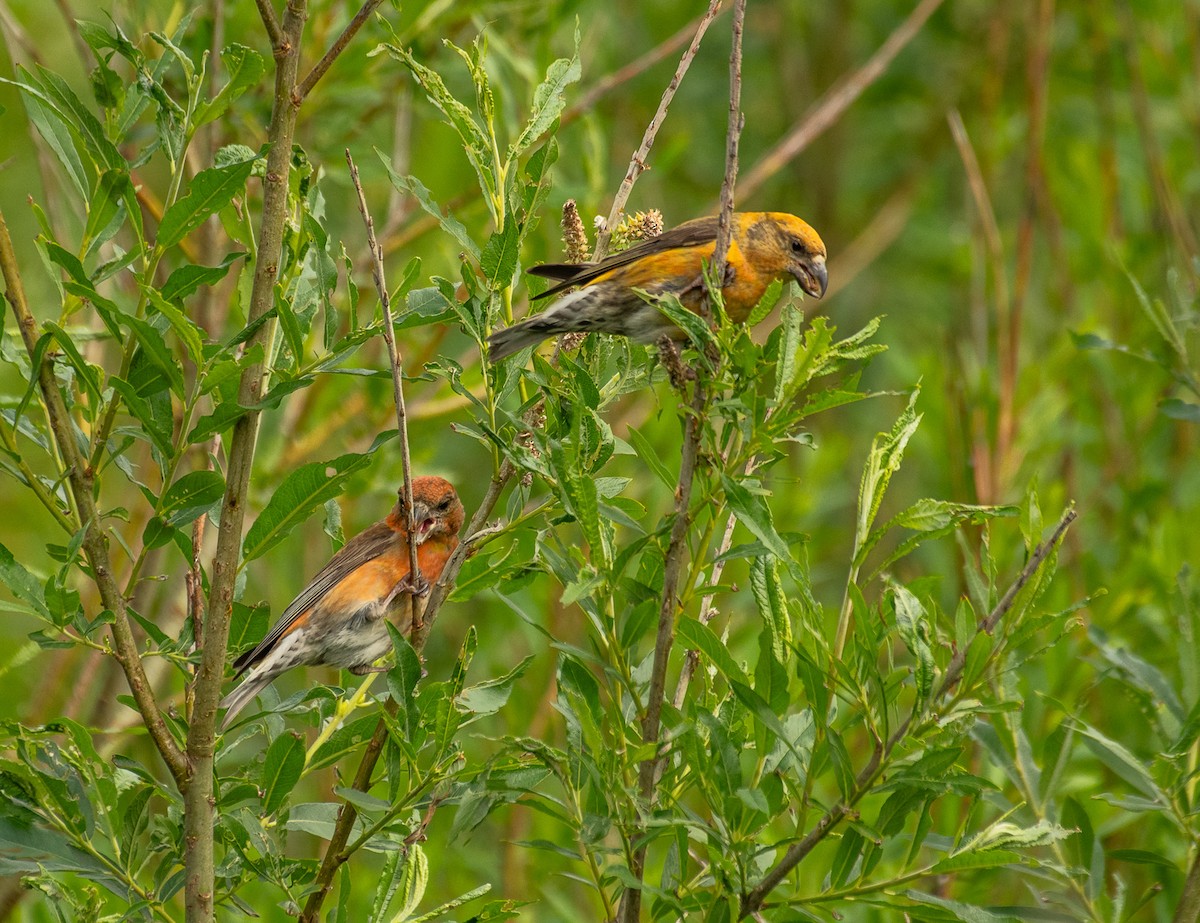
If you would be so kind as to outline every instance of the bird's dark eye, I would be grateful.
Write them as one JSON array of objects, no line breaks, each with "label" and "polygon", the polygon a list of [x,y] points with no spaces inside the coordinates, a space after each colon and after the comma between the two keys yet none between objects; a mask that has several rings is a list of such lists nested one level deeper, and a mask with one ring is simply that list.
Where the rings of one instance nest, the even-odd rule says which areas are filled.
[{"label": "bird's dark eye", "polygon": [[437,509],[440,511],[446,511],[450,508],[451,504],[451,498],[446,498],[438,505]]},{"label": "bird's dark eye", "polygon": [[795,253],[801,253],[804,249],[803,243],[798,239],[792,239],[791,244],[791,250]]}]

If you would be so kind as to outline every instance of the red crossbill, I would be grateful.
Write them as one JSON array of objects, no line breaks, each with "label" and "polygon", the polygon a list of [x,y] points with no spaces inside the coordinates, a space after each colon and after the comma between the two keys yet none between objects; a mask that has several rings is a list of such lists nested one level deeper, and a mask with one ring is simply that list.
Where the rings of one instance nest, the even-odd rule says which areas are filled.
[{"label": "red crossbill", "polygon": [[[599,331],[651,343],[664,334],[679,338],[684,334],[634,290],[639,289],[651,295],[673,292],[687,309],[698,311],[705,294],[702,277],[702,263],[712,259],[717,230],[717,217],[707,217],[687,222],[597,263],[540,265],[527,271],[559,281],[537,298],[548,297],[578,285],[578,289],[561,297],[541,313],[490,335],[488,356],[493,363],[546,338],[564,333]],[[818,234],[804,221],[787,213],[751,212],[734,214],[723,294],[726,311],[732,322],[743,323],[773,281],[795,278],[804,292],[819,299],[827,288],[826,249]]]},{"label": "red crossbill", "polygon": [[464,521],[464,509],[452,485],[439,476],[416,477],[412,485],[420,577],[411,580],[407,513],[402,496],[386,519],[372,525],[345,544],[293,600],[261,643],[235,660],[236,676],[247,675],[219,704],[227,709],[222,726],[227,727],[236,714],[279,675],[295,666],[326,664],[361,674],[373,671],[372,663],[392,648],[385,619],[403,594],[419,593],[438,579],[450,554],[458,545],[458,533]]}]

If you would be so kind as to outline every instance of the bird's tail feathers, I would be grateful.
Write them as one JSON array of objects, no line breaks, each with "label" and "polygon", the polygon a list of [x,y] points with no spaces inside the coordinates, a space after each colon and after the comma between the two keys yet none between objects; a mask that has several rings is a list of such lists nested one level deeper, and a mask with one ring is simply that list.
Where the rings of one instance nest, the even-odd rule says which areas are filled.
[{"label": "bird's tail feathers", "polygon": [[227,709],[220,728],[224,731],[231,723],[237,714],[275,679],[276,673],[265,670],[253,670],[245,677],[241,683],[227,694],[219,703],[219,707]]},{"label": "bird's tail feathers", "polygon": [[570,307],[576,302],[590,296],[590,290],[584,287],[561,298],[544,311],[502,330],[495,331],[489,338],[488,358],[493,364],[527,347],[533,346],[549,337],[565,333],[591,329],[586,322],[586,312],[581,312]]}]

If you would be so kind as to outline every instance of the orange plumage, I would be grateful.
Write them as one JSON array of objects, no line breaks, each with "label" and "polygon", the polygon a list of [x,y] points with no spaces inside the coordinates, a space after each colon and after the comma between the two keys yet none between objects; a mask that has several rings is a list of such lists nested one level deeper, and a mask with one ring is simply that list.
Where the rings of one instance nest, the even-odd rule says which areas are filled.
[{"label": "orange plumage", "polygon": [[[651,343],[664,333],[676,337],[683,335],[657,309],[638,294],[639,289],[651,295],[673,293],[691,311],[698,311],[704,297],[702,266],[713,258],[718,219],[711,217],[690,221],[596,263],[533,266],[528,272],[556,279],[559,283],[538,297],[554,296],[573,286],[583,286],[561,297],[543,312],[495,333],[489,339],[489,358],[494,362],[554,335],[572,332],[600,331]],[[805,293],[820,298],[827,288],[826,249],[818,234],[805,221],[786,213],[756,212],[734,214],[723,296],[727,313],[734,322],[743,323],[774,280],[796,279]]]},{"label": "orange plumage", "polygon": [[280,674],[298,665],[327,664],[359,673],[371,672],[373,662],[392,648],[385,620],[401,596],[418,592],[439,578],[450,554],[456,549],[465,510],[451,484],[440,477],[418,477],[412,482],[419,574],[416,580],[410,579],[408,518],[402,497],[388,516],[354,537],[337,553],[289,605],[266,637],[253,649],[239,657],[234,665],[237,677],[245,673],[244,680],[223,699],[220,706],[227,708],[223,726]]}]

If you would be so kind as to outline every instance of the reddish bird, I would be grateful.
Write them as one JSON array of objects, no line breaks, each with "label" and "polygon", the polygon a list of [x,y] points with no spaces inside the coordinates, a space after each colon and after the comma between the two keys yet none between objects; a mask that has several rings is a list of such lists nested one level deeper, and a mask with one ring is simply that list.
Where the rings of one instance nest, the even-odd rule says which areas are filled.
[{"label": "reddish bird", "polygon": [[[704,297],[702,263],[711,261],[717,233],[717,217],[707,217],[687,222],[596,263],[540,265],[527,270],[532,274],[554,278],[559,282],[537,298],[548,297],[575,286],[583,286],[559,298],[543,312],[493,334],[489,339],[489,358],[493,363],[546,338],[564,333],[597,331],[625,336],[651,343],[664,334],[682,338],[682,332],[636,292],[637,288],[651,295],[674,293],[686,308],[697,312]],[[732,321],[743,324],[773,281],[795,278],[804,292],[819,299],[827,288],[826,249],[818,234],[800,218],[782,212],[735,213],[732,224],[732,239],[727,258],[727,274],[722,290],[727,313]]]},{"label": "reddish bird", "polygon": [[441,477],[427,476],[414,479],[413,488],[419,573],[417,581],[410,579],[408,518],[402,497],[385,520],[375,523],[346,543],[288,606],[262,642],[234,662],[235,676],[247,675],[219,704],[227,709],[222,727],[227,727],[237,713],[278,676],[294,666],[326,664],[361,674],[373,671],[372,663],[391,649],[391,641],[384,620],[403,594],[423,593],[440,576],[447,559],[458,544],[458,533],[464,521],[464,509],[452,485]]}]

